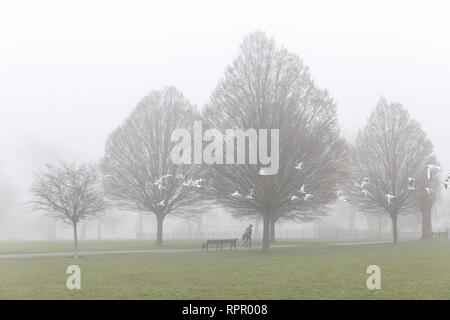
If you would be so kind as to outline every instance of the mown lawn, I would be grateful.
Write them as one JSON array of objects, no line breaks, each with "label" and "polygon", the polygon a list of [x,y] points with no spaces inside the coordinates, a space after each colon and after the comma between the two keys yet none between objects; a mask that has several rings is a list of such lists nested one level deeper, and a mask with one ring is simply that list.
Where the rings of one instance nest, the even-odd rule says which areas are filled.
[{"label": "mown lawn", "polygon": [[[298,246],[286,248],[275,248],[267,252],[256,250],[165,253],[98,255],[86,256],[78,259],[57,257],[9,259],[0,259],[0,299],[450,299],[450,241],[440,240],[427,241],[418,240],[391,244],[381,244],[354,246],[331,246],[324,242],[300,242]],[[111,248],[115,250],[124,249],[149,249],[148,241],[121,241],[84,243],[83,250]],[[68,290],[65,285],[67,277],[65,270],[70,264],[78,264],[82,271],[81,290]],[[366,267],[374,264],[381,267],[381,290],[367,290],[366,285]],[[198,242],[167,243],[168,247],[198,247]],[[47,251],[57,251],[66,245],[53,243]],[[12,249],[3,242],[0,247],[1,254]],[[43,242],[35,251],[43,252]],[[71,250],[70,245],[62,251]]]}]

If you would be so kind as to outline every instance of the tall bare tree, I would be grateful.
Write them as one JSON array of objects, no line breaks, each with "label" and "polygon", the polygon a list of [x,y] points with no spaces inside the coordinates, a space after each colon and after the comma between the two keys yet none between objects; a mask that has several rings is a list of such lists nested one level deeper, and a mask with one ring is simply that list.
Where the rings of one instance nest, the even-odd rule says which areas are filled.
[{"label": "tall bare tree", "polygon": [[[388,103],[385,99],[381,98],[363,130],[359,132],[353,149],[350,170],[350,178],[346,182],[346,190],[351,201],[367,212],[384,211],[389,215],[392,221],[393,239],[394,244],[398,241],[397,222],[399,213],[406,213],[417,212],[417,194],[425,191],[429,179],[420,179],[429,164],[434,164],[433,145],[421,128],[418,122],[411,118],[407,110],[400,104]],[[410,178],[416,179],[415,183],[410,183]]]},{"label": "tall bare tree", "polygon": [[[312,209],[336,198],[336,182],[341,170],[345,146],[339,135],[335,104],[327,92],[317,88],[311,78],[308,70],[298,56],[277,45],[274,40],[269,38],[262,32],[255,32],[246,37],[240,48],[240,53],[231,66],[227,67],[224,76],[213,93],[209,104],[204,111],[204,116],[210,126],[225,134],[227,129],[279,129],[279,171],[273,175],[261,175],[261,157],[258,155],[258,164],[212,165],[208,170],[209,190],[213,198],[230,209],[236,216],[263,216],[263,249],[268,249],[270,245],[270,224],[274,229],[274,223],[281,217],[301,219],[309,219],[319,212]],[[275,146],[268,145],[272,154],[276,151]],[[303,184],[305,193],[299,191]],[[250,156],[247,148],[246,159]],[[236,196],[235,190],[240,196]]]},{"label": "tall bare tree", "polygon": [[77,165],[75,162],[69,165],[63,162],[59,162],[57,166],[47,165],[45,170],[39,171],[34,174],[34,180],[31,187],[31,191],[35,198],[31,203],[35,210],[42,211],[51,217],[56,218],[73,227],[74,245],[74,257],[78,258],[78,239],[77,224],[82,221],[95,218],[105,210],[106,206],[101,185],[100,176],[96,167],[92,165],[86,164]]},{"label": "tall bare tree", "polygon": [[106,142],[105,153],[102,163],[105,191],[107,195],[118,207],[155,215],[157,222],[157,246],[162,245],[163,226],[164,218],[170,214],[182,214],[183,209],[194,205],[198,194],[198,186],[188,182],[199,178],[199,171],[197,166],[186,164],[175,164],[171,159],[171,151],[176,143],[171,140],[172,131],[182,128],[190,129],[198,115],[194,107],[175,88],[171,87],[160,91],[153,91],[141,100],[135,109],[125,121],[109,137]]}]

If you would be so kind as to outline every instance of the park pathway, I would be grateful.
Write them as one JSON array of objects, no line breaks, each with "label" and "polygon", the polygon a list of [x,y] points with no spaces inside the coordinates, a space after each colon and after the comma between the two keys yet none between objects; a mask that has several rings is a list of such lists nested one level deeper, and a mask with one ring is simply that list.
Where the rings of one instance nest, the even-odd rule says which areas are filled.
[{"label": "park pathway", "polygon": [[[199,252],[203,249],[152,249],[150,250],[123,250],[87,251],[80,251],[79,256],[95,255],[116,254],[157,253],[174,253],[195,252]],[[74,252],[49,252],[47,253],[29,253],[7,254],[0,254],[0,259],[28,258],[51,257],[72,257]],[[272,245],[271,248],[281,248],[288,247],[299,246],[299,244],[293,244],[291,245]],[[252,247],[250,248],[239,248],[239,250],[261,250],[261,247]],[[214,252],[217,250],[209,250],[209,252]],[[229,250],[223,250],[226,251],[231,251]]]},{"label": "park pathway", "polygon": [[375,241],[371,242],[367,241],[365,242],[342,242],[328,243],[328,245],[329,245],[348,246],[348,245],[352,246],[353,245],[364,245],[379,244],[383,244],[392,243],[392,241]]}]

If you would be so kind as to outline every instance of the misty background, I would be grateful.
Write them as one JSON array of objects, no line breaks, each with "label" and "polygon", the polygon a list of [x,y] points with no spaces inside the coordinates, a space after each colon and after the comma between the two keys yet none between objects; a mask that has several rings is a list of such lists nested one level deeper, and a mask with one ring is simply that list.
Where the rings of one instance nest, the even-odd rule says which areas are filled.
[{"label": "misty background", "polygon": [[[450,118],[450,91],[448,87],[450,71],[450,3],[446,1],[376,1],[299,1],[231,1],[223,2],[201,1],[169,1],[154,3],[143,1],[6,1],[0,3],[0,196],[6,204],[0,211],[0,239],[28,239],[71,238],[71,227],[58,223],[55,235],[50,235],[52,221],[32,211],[25,203],[30,200],[29,187],[33,171],[58,158],[97,161],[102,157],[106,138],[125,118],[147,92],[174,85],[200,110],[208,102],[210,94],[237,52],[244,36],[255,30],[261,30],[274,37],[278,43],[299,55],[308,66],[319,87],[328,89],[337,104],[340,125],[344,136],[352,141],[381,96],[404,105],[413,117],[418,120],[434,145],[436,154],[446,173],[450,167],[449,130]],[[317,235],[318,230],[372,230],[370,218],[344,206],[320,222],[302,225],[280,221],[277,233],[304,231]],[[236,232],[239,236],[249,221],[237,221],[223,210],[217,210],[191,222],[184,219],[169,218],[164,232],[176,234],[195,232]],[[102,224],[102,238],[135,237],[140,221],[139,214],[110,209]],[[434,229],[450,226],[449,196],[444,192],[433,212]],[[97,238],[97,221],[91,221],[80,230],[80,238]],[[410,216],[410,224],[400,224],[400,231],[415,232],[417,216]],[[153,217],[144,216],[144,232],[155,233],[155,225]],[[388,235],[389,217],[385,216],[384,227]]]}]

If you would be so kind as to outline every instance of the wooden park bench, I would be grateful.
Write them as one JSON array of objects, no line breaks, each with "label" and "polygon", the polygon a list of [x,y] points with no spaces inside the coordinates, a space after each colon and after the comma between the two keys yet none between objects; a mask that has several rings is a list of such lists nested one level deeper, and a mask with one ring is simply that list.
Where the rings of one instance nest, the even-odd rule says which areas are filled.
[{"label": "wooden park bench", "polygon": [[209,239],[204,243],[202,245],[202,251],[206,250],[207,252],[209,244],[210,245],[216,245],[216,251],[220,250],[219,249],[219,247],[222,252],[223,248],[224,243],[225,244],[229,244],[230,246],[230,250],[232,250],[234,246],[235,251],[237,248],[237,238],[234,239]]},{"label": "wooden park bench", "polygon": [[448,230],[444,231],[446,232],[432,232],[432,238],[435,239],[448,239]]}]

